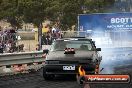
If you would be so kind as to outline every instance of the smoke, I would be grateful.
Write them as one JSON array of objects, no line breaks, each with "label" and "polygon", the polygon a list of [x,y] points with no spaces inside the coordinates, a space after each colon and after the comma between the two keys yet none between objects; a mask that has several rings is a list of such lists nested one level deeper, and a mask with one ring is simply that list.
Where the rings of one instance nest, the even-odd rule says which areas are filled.
[{"label": "smoke", "polygon": [[102,57],[102,60],[100,66],[101,68],[105,68],[104,69],[101,73],[102,74],[114,74],[115,72],[114,73],[114,68],[121,66],[129,65],[132,64],[132,62],[131,57],[128,56],[132,54],[132,35],[131,37],[132,30],[122,30],[116,31],[112,30],[110,31],[93,31],[93,33],[91,35],[92,40],[95,41],[96,46],[97,48],[101,48],[101,52],[100,53]]},{"label": "smoke", "polygon": [[96,31],[97,32],[94,31],[91,35],[92,40],[95,41],[96,47],[102,48],[107,47],[105,48],[116,47],[132,47],[132,39],[131,41],[132,37],[131,33],[132,35],[132,30],[123,30],[115,31],[111,30],[111,31],[100,32]]}]

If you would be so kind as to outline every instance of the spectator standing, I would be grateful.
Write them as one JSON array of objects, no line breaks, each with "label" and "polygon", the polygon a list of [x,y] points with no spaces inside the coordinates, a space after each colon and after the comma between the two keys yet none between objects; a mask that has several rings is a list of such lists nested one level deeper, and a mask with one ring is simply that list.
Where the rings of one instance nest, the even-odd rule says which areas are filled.
[{"label": "spectator standing", "polygon": [[0,44],[0,53],[3,53],[3,49],[1,41]]},{"label": "spectator standing", "polygon": [[45,45],[49,45],[50,38],[49,33],[46,33],[45,39],[46,41],[45,40]]},{"label": "spectator standing", "polygon": [[56,30],[53,30],[52,35],[52,39],[53,41],[57,39],[57,35],[55,31]]}]

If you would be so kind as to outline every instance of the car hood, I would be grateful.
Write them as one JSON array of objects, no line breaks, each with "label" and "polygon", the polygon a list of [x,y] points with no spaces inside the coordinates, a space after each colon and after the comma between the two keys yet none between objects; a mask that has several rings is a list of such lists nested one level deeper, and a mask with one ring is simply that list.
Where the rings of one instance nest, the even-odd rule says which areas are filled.
[{"label": "car hood", "polygon": [[64,51],[53,51],[49,52],[49,54],[47,56],[46,60],[71,60],[76,59],[76,60],[81,58],[82,59],[92,59],[92,58],[95,53],[95,51],[76,51],[75,54],[64,54]]}]

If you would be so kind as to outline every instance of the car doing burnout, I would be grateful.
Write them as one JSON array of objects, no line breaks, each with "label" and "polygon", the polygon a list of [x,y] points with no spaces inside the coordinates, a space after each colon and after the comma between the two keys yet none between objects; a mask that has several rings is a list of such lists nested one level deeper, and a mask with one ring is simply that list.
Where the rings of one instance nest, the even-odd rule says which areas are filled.
[{"label": "car doing burnout", "polygon": [[79,66],[82,66],[86,73],[89,74],[95,74],[95,69],[97,64],[99,64],[101,60],[101,56],[99,55],[98,51],[101,51],[101,48],[96,48],[95,43],[91,40],[93,39],[83,38],[65,38],[63,39],[58,39],[53,42],[51,46],[50,50],[45,50],[42,52],[47,53],[47,55],[45,60],[45,64],[43,68],[43,78],[44,76],[45,80],[52,79],[55,75],[62,74],[78,74],[78,70]]}]

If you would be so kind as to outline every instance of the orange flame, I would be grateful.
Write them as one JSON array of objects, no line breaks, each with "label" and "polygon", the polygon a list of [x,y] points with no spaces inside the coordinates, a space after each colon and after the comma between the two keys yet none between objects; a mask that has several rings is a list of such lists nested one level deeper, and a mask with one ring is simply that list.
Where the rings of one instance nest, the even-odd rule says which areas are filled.
[{"label": "orange flame", "polygon": [[99,65],[96,65],[95,70],[95,74],[99,74]]},{"label": "orange flame", "polygon": [[80,76],[84,76],[86,74],[84,69],[81,67],[83,66],[79,66],[79,74]]}]

